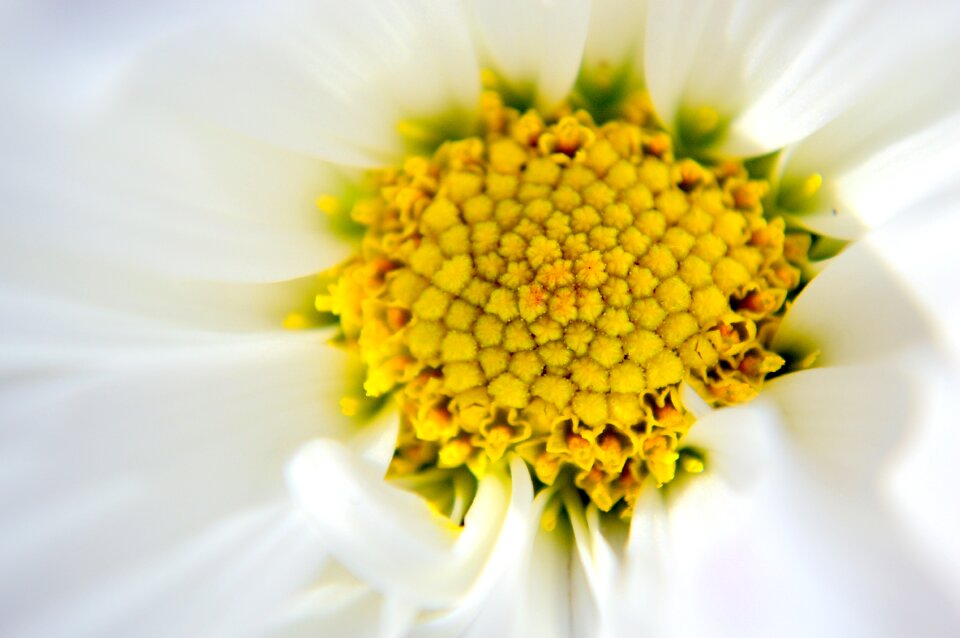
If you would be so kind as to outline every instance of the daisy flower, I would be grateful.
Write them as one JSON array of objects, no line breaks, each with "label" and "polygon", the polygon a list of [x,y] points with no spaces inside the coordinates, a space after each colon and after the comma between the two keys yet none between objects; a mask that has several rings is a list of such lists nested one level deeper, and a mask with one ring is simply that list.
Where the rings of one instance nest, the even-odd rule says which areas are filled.
[{"label": "daisy flower", "polygon": [[13,3],[0,10],[2,88],[0,277],[2,634],[14,636],[313,636],[952,635],[960,628],[960,512],[955,495],[958,285],[960,93],[959,9],[946,2],[686,2],[651,0],[310,2],[260,3]]}]

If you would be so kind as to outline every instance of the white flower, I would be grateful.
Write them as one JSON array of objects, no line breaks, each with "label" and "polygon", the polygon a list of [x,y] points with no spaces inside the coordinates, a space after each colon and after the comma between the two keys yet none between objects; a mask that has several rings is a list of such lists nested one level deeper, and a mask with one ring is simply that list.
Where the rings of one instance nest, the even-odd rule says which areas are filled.
[{"label": "white flower", "polygon": [[[3,215],[0,236],[0,428],[2,634],[20,636],[332,635],[517,636],[952,634],[960,627],[960,501],[955,496],[957,340],[960,208],[960,54],[955,36],[960,16],[951,3],[628,2],[290,2],[217,6],[25,3],[0,10],[3,87],[0,169]],[[858,241],[825,265],[791,310],[778,337],[784,345],[810,340],[822,351],[815,368],[778,377],[748,406],[703,412],[689,437],[712,454],[710,470],[667,498],[647,490],[628,529],[573,501],[566,502],[572,533],[539,528],[547,493],[535,494],[529,471],[519,459],[483,479],[461,531],[433,513],[419,497],[382,480],[397,435],[391,414],[361,429],[339,412],[342,362],[320,334],[281,331],[290,304],[310,300],[310,276],[350,253],[316,216],[313,199],[362,169],[398,162],[406,149],[395,124],[475,109],[484,65],[549,106],[568,94],[580,69],[624,62],[646,85],[665,125],[675,128],[686,109],[713,107],[726,126],[718,151],[751,157],[784,148],[779,173],[783,205],[816,172],[823,187],[797,211],[797,221],[826,235]]]}]

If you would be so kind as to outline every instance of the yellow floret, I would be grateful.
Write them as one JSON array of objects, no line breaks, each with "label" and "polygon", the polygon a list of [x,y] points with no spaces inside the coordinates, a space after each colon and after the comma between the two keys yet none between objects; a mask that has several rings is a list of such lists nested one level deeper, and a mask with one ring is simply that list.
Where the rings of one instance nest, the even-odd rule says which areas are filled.
[{"label": "yellow floret", "polygon": [[615,190],[622,191],[633,185],[638,180],[636,166],[629,162],[624,160],[619,160],[610,167],[605,178],[606,183]]},{"label": "yellow floret", "polygon": [[603,335],[599,335],[592,340],[589,346],[588,353],[591,358],[605,368],[609,368],[623,359],[623,352],[620,340]]},{"label": "yellow floret", "polygon": [[612,337],[618,337],[630,333],[635,327],[629,318],[629,314],[626,310],[618,308],[608,308],[598,319],[596,323],[598,330]]},{"label": "yellow floret", "polygon": [[422,360],[431,360],[439,356],[442,342],[445,332],[444,328],[439,323],[430,321],[420,321],[409,327],[406,333],[406,341],[412,355]]},{"label": "yellow floret", "polygon": [[535,342],[525,322],[521,320],[514,320],[507,324],[504,330],[503,337],[502,347],[509,352],[517,352],[523,350],[532,350],[535,346]]},{"label": "yellow floret", "polygon": [[470,234],[470,230],[468,226],[461,224],[457,224],[442,232],[439,238],[439,245],[444,255],[450,257],[457,255],[463,255],[471,251]]},{"label": "yellow floret", "polygon": [[455,362],[444,364],[443,368],[445,389],[453,393],[459,393],[474,387],[484,384],[485,378],[478,364],[472,361],[470,362]]},{"label": "yellow floret", "polygon": [[629,317],[636,326],[649,330],[655,329],[663,320],[667,314],[653,298],[647,298],[634,302],[628,310]]},{"label": "yellow floret", "polygon": [[556,367],[563,367],[568,365],[573,357],[573,352],[562,343],[558,341],[554,341],[543,345],[538,350],[539,355],[547,366]]},{"label": "yellow floret", "polygon": [[582,256],[576,260],[574,267],[574,273],[576,281],[584,286],[593,288],[597,287],[607,279],[606,266],[601,253],[596,251],[593,251]]},{"label": "yellow floret", "polygon": [[543,371],[544,365],[540,358],[535,352],[529,351],[524,351],[513,354],[510,362],[509,371],[524,382],[528,384],[532,383]]},{"label": "yellow floret", "polygon": [[479,310],[474,306],[459,299],[457,299],[452,302],[444,319],[447,326],[452,329],[466,332],[471,329],[479,314]]},{"label": "yellow floret", "polygon": [[479,344],[485,347],[498,345],[502,342],[504,324],[497,318],[488,314],[484,314],[478,318],[474,328],[474,334]]},{"label": "yellow floret", "polygon": [[519,314],[515,292],[504,288],[498,288],[491,293],[488,303],[485,305],[484,310],[489,313],[495,315],[505,322],[511,320]]},{"label": "yellow floret", "polygon": [[646,386],[644,370],[637,364],[631,361],[624,361],[612,368],[610,372],[610,387],[613,392],[620,393],[634,393],[638,394],[643,392]]},{"label": "yellow floret", "polygon": [[646,364],[646,378],[647,386],[654,389],[668,386],[680,382],[683,378],[684,370],[682,362],[678,356],[672,351],[665,350],[651,358]]},{"label": "yellow floret", "polygon": [[483,254],[496,249],[500,239],[500,227],[496,222],[490,221],[483,221],[472,226],[470,238],[474,254]]},{"label": "yellow floret", "polygon": [[534,158],[529,161],[523,175],[523,180],[533,184],[553,185],[560,179],[561,169],[555,162],[548,158]]},{"label": "yellow floret", "polygon": [[548,264],[561,258],[562,254],[559,243],[554,240],[541,236],[536,236],[530,243],[526,251],[526,257],[528,262],[532,267],[537,268],[544,264]]},{"label": "yellow floret", "polygon": [[718,288],[726,294],[732,294],[750,281],[750,273],[742,264],[731,258],[725,257],[720,259],[714,267],[712,277]]},{"label": "yellow floret", "polygon": [[391,297],[404,307],[410,307],[421,295],[428,286],[428,282],[411,270],[404,269],[397,272],[395,276],[390,279],[389,286],[389,293]]},{"label": "yellow floret", "polygon": [[691,291],[689,286],[679,277],[670,277],[659,284],[654,293],[655,297],[662,308],[668,313],[673,313],[686,310],[690,306],[691,300]]},{"label": "yellow floret", "polygon": [[663,339],[666,345],[672,348],[676,348],[688,338],[699,330],[699,325],[696,319],[690,314],[685,312],[668,315],[658,328],[658,332]]},{"label": "yellow floret", "polygon": [[431,320],[439,320],[444,316],[450,303],[451,299],[449,294],[435,287],[432,286],[427,288],[416,302],[413,307],[414,314],[422,319]]},{"label": "yellow floret", "polygon": [[425,231],[430,233],[437,234],[460,222],[459,210],[450,200],[439,198],[431,202],[424,211],[421,220],[422,225]]},{"label": "yellow floret", "polygon": [[579,191],[567,185],[564,185],[557,188],[552,194],[550,200],[557,210],[566,213],[570,213],[581,205],[583,201]]},{"label": "yellow floret", "polygon": [[503,138],[492,143],[488,149],[491,167],[496,171],[500,173],[516,174],[527,159],[527,153],[518,143],[511,139],[507,138]]},{"label": "yellow floret", "polygon": [[717,287],[712,286],[694,292],[692,298],[690,311],[704,327],[711,324],[725,312],[729,309],[727,298]]},{"label": "yellow floret", "polygon": [[684,259],[680,266],[679,273],[680,278],[692,288],[697,289],[712,283],[712,266],[700,257],[691,255]]},{"label": "yellow floret", "polygon": [[607,369],[592,359],[583,357],[575,360],[570,364],[571,380],[579,387],[586,390],[595,390],[599,392],[605,392],[609,390],[609,373]]},{"label": "yellow floret", "polygon": [[482,175],[476,173],[461,171],[456,172],[451,172],[447,177],[446,183],[448,196],[453,202],[460,203],[480,193],[483,187],[483,179]]},{"label": "yellow floret", "polygon": [[510,360],[510,354],[501,348],[494,347],[482,349],[479,354],[478,359],[482,369],[488,379],[494,378],[506,370]]},{"label": "yellow floret", "polygon": [[473,336],[460,332],[448,332],[444,338],[442,344],[442,358],[445,362],[464,361],[470,361],[477,357],[477,344]]},{"label": "yellow floret", "polygon": [[[768,349],[790,290],[801,282],[810,236],[786,229],[784,220],[764,217],[765,182],[751,181],[743,165],[730,159],[711,163],[675,158],[673,138],[654,127],[656,116],[649,98],[631,98],[618,106],[623,117],[597,126],[589,114],[563,103],[547,121],[533,109],[521,115],[494,93],[484,92],[477,136],[442,144],[432,156],[409,157],[400,168],[377,171],[375,195],[358,200],[348,215],[367,228],[357,255],[322,277],[316,308],[339,319],[338,342],[361,362],[365,394],[395,400],[403,417],[389,474],[401,477],[461,466],[480,478],[509,451],[528,462],[541,481],[578,487],[598,508],[628,518],[642,491],[671,481],[679,468],[687,474],[704,470],[703,459],[683,441],[694,418],[681,401],[692,386],[712,407],[747,400],[785,360]],[[354,389],[342,402],[346,414],[365,419],[377,404]],[[717,120],[715,110],[689,109],[692,123]],[[346,215],[339,199],[320,198],[329,215]],[[298,309],[289,323],[303,328],[319,323]],[[555,526],[560,505],[548,505]],[[438,495],[437,507],[450,506]]]},{"label": "yellow floret", "polygon": [[565,378],[551,375],[547,375],[539,378],[533,384],[531,390],[534,395],[543,399],[554,405],[557,409],[562,409],[567,406],[572,398],[576,388],[572,382]]},{"label": "yellow floret", "polygon": [[641,364],[662,351],[664,347],[664,343],[660,336],[649,330],[638,330],[626,336],[624,340],[624,350],[630,360],[636,363]]},{"label": "yellow floret", "polygon": [[434,286],[444,291],[455,295],[462,291],[473,276],[473,262],[469,255],[458,255],[448,260],[444,261],[440,269],[431,279]]},{"label": "yellow floret", "polygon": [[503,373],[490,382],[489,387],[489,391],[491,395],[498,403],[507,407],[516,408],[524,408],[529,402],[529,398],[528,385],[510,373]]},{"label": "yellow floret", "polygon": [[432,242],[424,241],[414,252],[410,259],[410,267],[414,272],[426,277],[431,277],[442,265],[444,258],[439,246]]},{"label": "yellow floret", "polygon": [[572,401],[573,413],[582,421],[587,425],[596,427],[604,424],[607,420],[608,416],[607,401],[605,395],[599,393],[580,391],[575,394]]}]

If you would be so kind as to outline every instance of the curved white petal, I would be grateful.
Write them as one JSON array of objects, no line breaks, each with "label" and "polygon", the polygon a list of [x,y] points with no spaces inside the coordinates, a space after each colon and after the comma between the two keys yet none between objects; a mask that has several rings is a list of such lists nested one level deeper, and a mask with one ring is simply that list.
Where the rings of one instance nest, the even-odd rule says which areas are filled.
[{"label": "curved white petal", "polygon": [[652,484],[648,484],[637,503],[627,537],[623,532],[623,525],[602,520],[597,509],[591,505],[585,511],[569,506],[578,553],[578,566],[583,570],[591,604],[584,607],[588,615],[578,621],[593,624],[589,631],[581,627],[575,635],[592,635],[604,638],[615,638],[626,635],[665,635],[668,617],[676,610],[669,609],[670,561],[675,550],[670,533],[663,495]]},{"label": "curved white petal", "polygon": [[[865,94],[829,124],[791,148],[785,159],[783,171],[785,181],[800,180],[815,172],[823,175],[823,187],[815,202],[816,208],[802,216],[801,222],[818,232],[837,237],[858,238],[868,229],[876,227],[897,214],[910,211],[924,201],[957,183],[960,145],[960,88],[954,80],[960,72],[960,52],[955,38],[941,38],[940,46],[910,55],[912,63],[872,91]],[[960,17],[936,16],[948,24],[960,25]]]},{"label": "curved white petal", "polygon": [[[432,511],[420,496],[388,484],[384,479],[384,469],[352,453],[343,445],[331,440],[320,440],[305,446],[290,463],[287,474],[290,487],[328,545],[332,556],[363,580],[403,601],[421,607],[444,606],[467,590],[483,566],[503,524],[510,504],[508,480],[493,472],[482,480],[475,500],[467,514],[462,532],[441,515]],[[514,490],[522,489],[522,481],[515,481]]]},{"label": "curved white petal", "polygon": [[382,596],[368,585],[361,582],[340,567],[341,574],[324,573],[320,579],[320,583],[295,597],[286,605],[267,635],[288,638],[314,638],[318,636],[329,636],[333,638],[376,638],[381,623],[380,616],[383,603]]},{"label": "curved white petal", "polygon": [[[781,421],[775,405],[761,398],[743,406],[716,409],[698,419],[684,439],[684,443],[698,449],[706,456],[707,474],[718,476],[726,484],[740,490],[747,490],[760,481],[768,471],[771,457],[776,455],[783,444],[781,432]],[[698,476],[689,481],[694,484],[699,483]]]},{"label": "curved white petal", "polygon": [[514,88],[522,91],[529,89],[532,93],[531,97],[546,109],[565,98],[572,87],[579,69],[589,25],[591,8],[588,0],[574,0],[567,2],[553,2],[549,0],[469,0],[468,4],[482,58]]},{"label": "curved white petal", "polygon": [[951,352],[954,357],[960,355],[960,333],[956,328],[960,319],[960,299],[957,274],[960,270],[960,253],[957,249],[957,238],[960,234],[960,190],[955,187],[942,195],[926,199],[914,206],[903,209],[895,218],[863,239],[863,243],[878,254],[883,255],[888,266],[914,298],[918,299],[926,309],[926,317],[935,330],[933,344],[942,350]]},{"label": "curved white petal", "polygon": [[777,404],[788,436],[798,453],[809,458],[814,465],[818,474],[835,482],[872,484],[887,471],[901,447],[917,434],[924,393],[918,379],[904,367],[873,365],[817,368],[784,375],[766,384],[763,390],[764,396]]},{"label": "curved white petal", "polygon": [[571,579],[572,541],[565,529],[558,528],[548,532],[538,528],[534,541],[527,577],[525,598],[525,622],[521,627],[520,635],[565,638],[582,635],[575,630],[572,617],[575,612],[571,609],[572,588]]},{"label": "curved white petal", "polygon": [[584,561],[575,556],[570,560],[570,596],[571,632],[573,636],[589,636],[596,635],[600,619],[600,614],[590,581],[590,577],[587,574]]},{"label": "curved white petal", "polygon": [[934,324],[886,259],[873,246],[861,242],[851,246],[832,260],[828,267],[815,277],[799,296],[778,330],[773,346],[776,351],[804,353],[820,350],[816,365],[859,365],[919,346],[927,346],[937,341]]},{"label": "curved white petal", "polygon": [[[583,510],[574,499],[568,499],[567,504],[577,544],[579,560],[596,614],[596,627],[585,634],[614,637],[625,635],[674,635],[683,626],[679,619],[691,613],[675,575],[677,555],[708,550],[710,546],[736,530],[736,521],[722,514],[736,512],[769,476],[772,457],[778,455],[782,445],[779,417],[769,402],[757,402],[744,407],[715,410],[698,420],[685,441],[699,449],[705,456],[707,469],[704,474],[662,490],[648,482],[636,505],[627,536],[615,525],[603,521],[594,507]],[[679,537],[672,522],[678,516],[682,522],[687,513],[716,517],[706,536],[701,528],[682,528]]]},{"label": "curved white petal", "polygon": [[511,461],[511,479],[515,485],[510,507],[495,546],[475,583],[450,612],[426,620],[411,634],[418,637],[469,636],[477,638],[494,635],[509,637],[534,636],[557,636],[566,631],[568,619],[564,604],[567,588],[566,567],[570,548],[563,543],[563,538],[550,535],[540,529],[540,517],[552,491],[541,492],[535,500],[527,466],[515,456]]},{"label": "curved white petal", "polygon": [[916,426],[899,449],[899,457],[888,470],[885,484],[899,520],[925,564],[941,583],[943,591],[952,596],[955,608],[960,605],[960,502],[954,497],[955,487],[960,479],[960,471],[955,460],[955,452],[960,446],[960,430],[956,426],[960,393],[960,369],[954,361],[942,366],[929,364],[924,371],[924,401],[916,417]]},{"label": "curved white petal", "polygon": [[83,7],[55,2],[33,2],[29,0],[11,0],[0,7],[0,69],[7,81],[0,89],[5,104],[24,99],[27,92],[35,106],[43,110],[67,112],[97,108],[112,85],[116,83],[143,52],[168,37],[205,21],[229,4],[216,0],[199,5],[188,0],[177,0],[149,5],[119,5],[106,1],[88,2]]},{"label": "curved white petal", "polygon": [[[225,344],[181,346],[125,359],[78,377],[64,373],[46,379],[8,377],[0,405],[3,527],[0,536],[0,561],[4,572],[3,595],[19,612],[5,615],[4,621],[43,635],[66,634],[74,621],[101,636],[104,628],[157,615],[157,627],[184,626],[191,633],[218,635],[214,628],[231,620],[210,612],[227,604],[215,596],[228,595],[221,579],[257,580],[245,570],[263,575],[274,568],[279,592],[270,591],[269,580],[249,583],[251,612],[290,590],[281,580],[301,585],[301,569],[312,564],[315,538],[296,522],[288,521],[283,466],[300,442],[320,434],[339,436],[350,424],[331,410],[340,381],[323,367],[328,346],[272,337]],[[195,595],[199,609],[182,603]]]},{"label": "curved white petal", "polygon": [[[646,550],[646,571],[656,573],[656,564],[665,565],[659,578],[646,585],[653,598],[653,612],[645,618],[655,635],[784,636],[854,634],[897,636],[913,627],[942,636],[956,629],[958,619],[937,584],[917,564],[912,550],[900,535],[898,523],[877,499],[874,485],[841,481],[792,439],[798,418],[816,428],[817,413],[801,415],[784,406],[782,422],[775,409],[778,396],[740,408],[718,410],[692,427],[690,441],[704,451],[708,470],[667,494],[667,531],[657,535],[653,526],[644,523],[632,536],[631,547]],[[796,402],[818,400],[802,388],[795,388]],[[618,626],[622,632],[637,623],[624,613]],[[746,473],[739,469],[740,463],[754,466]]]},{"label": "curved white petal", "polygon": [[280,3],[245,6],[213,23],[174,40],[143,63],[138,75],[147,75],[146,94],[189,116],[283,147],[342,164],[370,166],[398,159],[405,147],[396,127],[401,119],[418,119],[447,114],[458,109],[474,110],[479,89],[479,76],[466,24],[458,3],[360,1],[347,3],[286,0]]},{"label": "curved white petal", "polygon": [[590,13],[589,29],[584,49],[583,64],[586,69],[605,64],[615,68],[624,63],[632,64],[635,73],[643,74],[643,40],[647,10],[647,0],[593,0]]},{"label": "curved white petal", "polygon": [[654,102],[666,122],[671,125],[680,107],[712,107],[731,121],[721,150],[736,155],[753,155],[779,148],[806,136],[827,123],[900,68],[911,68],[920,51],[946,41],[951,32],[951,16],[932,18],[931,13],[951,14],[952,10],[942,3],[923,8],[892,2],[794,3],[758,1],[745,3],[656,1],[652,2],[647,27],[645,58],[647,81]]},{"label": "curved white petal", "polygon": [[573,611],[574,624],[577,629],[577,634],[596,635],[606,638],[613,629],[617,620],[616,590],[622,575],[618,564],[620,557],[597,526],[596,508],[591,506],[584,507],[576,493],[564,493],[564,505],[571,524],[576,551],[573,561],[574,571],[571,591],[575,604]]},{"label": "curved white petal", "polygon": [[117,271],[115,279],[126,273],[152,273],[180,281],[267,282],[301,277],[328,267],[351,251],[350,244],[331,235],[315,200],[319,195],[339,187],[340,178],[318,161],[255,143],[224,132],[193,125],[163,113],[149,113],[131,108],[115,110],[66,124],[18,114],[0,135],[0,185],[7,203],[1,216],[4,278],[39,284],[59,276],[80,276],[85,266],[92,280],[98,268]]},{"label": "curved white petal", "polygon": [[[69,565],[107,563],[113,569],[108,577],[85,583],[66,597],[61,591],[46,590],[39,596],[19,582],[17,590],[3,593],[11,606],[0,622],[5,634],[24,636],[120,636],[133,634],[154,637],[178,635],[237,636],[262,631],[271,617],[278,614],[284,600],[305,584],[323,559],[323,551],[307,528],[284,504],[237,514],[210,528],[196,530],[194,536],[170,550],[143,556],[139,562],[113,565],[109,555],[89,547],[78,547],[84,558],[71,560]],[[75,580],[76,574],[57,571],[60,578]]]},{"label": "curved white petal", "polygon": [[[698,612],[678,616],[674,633],[681,635],[754,636],[862,635],[897,636],[916,631],[946,636],[956,630],[958,619],[940,590],[918,566],[897,531],[897,524],[869,494],[838,489],[829,482],[822,483],[808,473],[811,469],[792,464],[790,456],[779,458],[780,467],[741,507],[720,509],[690,507],[671,521],[675,541],[690,540],[676,555],[673,567],[675,605]],[[723,534],[703,533],[714,530],[718,522],[729,530]]]}]

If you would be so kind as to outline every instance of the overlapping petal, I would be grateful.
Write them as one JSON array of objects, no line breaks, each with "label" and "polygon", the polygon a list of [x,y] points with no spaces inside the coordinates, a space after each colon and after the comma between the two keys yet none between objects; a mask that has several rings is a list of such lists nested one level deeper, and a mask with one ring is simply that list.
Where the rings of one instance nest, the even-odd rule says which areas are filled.
[{"label": "overlapping petal", "polygon": [[[908,8],[898,3],[673,2],[313,3],[292,0],[272,5],[172,7],[55,29],[48,18],[67,15],[60,5],[9,8],[4,71],[30,89],[9,96],[0,162],[6,204],[0,241],[2,412],[2,541],[4,631],[26,635],[234,635],[269,626],[280,635],[634,635],[736,635],[939,632],[959,622],[944,591],[957,590],[956,509],[952,504],[956,368],[940,349],[956,350],[956,190],[956,14],[942,4]],[[821,351],[816,368],[773,380],[760,401],[743,409],[703,412],[688,441],[706,452],[708,473],[665,492],[648,489],[628,530],[566,496],[572,537],[539,530],[540,516],[554,492],[535,494],[527,467],[518,459],[484,478],[461,531],[437,515],[418,497],[383,481],[397,426],[388,418],[358,430],[335,409],[345,381],[329,371],[343,367],[319,337],[281,337],[269,330],[307,289],[303,277],[337,261],[352,248],[328,235],[312,200],[361,168],[396,161],[409,143],[462,130],[477,102],[481,63],[544,106],[554,104],[573,87],[581,63],[632,63],[669,128],[684,108],[716,107],[726,127],[719,151],[754,155],[790,145],[782,166],[785,179],[820,170],[826,183],[817,208],[798,220],[816,230],[852,239],[886,223],[825,266],[792,308],[776,345],[792,352]],[[69,34],[61,48],[33,56],[41,34]],[[52,70],[63,71],[65,104],[51,106],[57,83]]]}]

